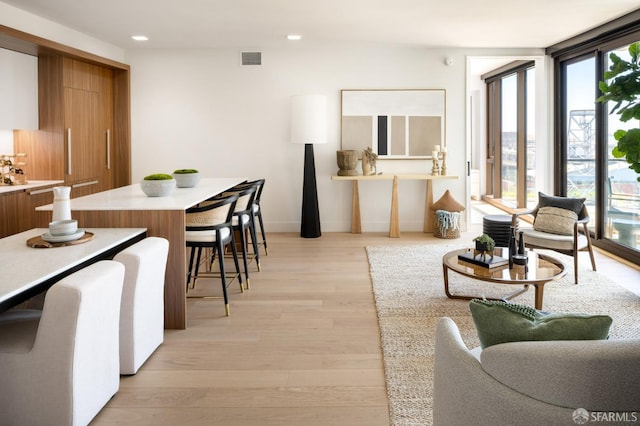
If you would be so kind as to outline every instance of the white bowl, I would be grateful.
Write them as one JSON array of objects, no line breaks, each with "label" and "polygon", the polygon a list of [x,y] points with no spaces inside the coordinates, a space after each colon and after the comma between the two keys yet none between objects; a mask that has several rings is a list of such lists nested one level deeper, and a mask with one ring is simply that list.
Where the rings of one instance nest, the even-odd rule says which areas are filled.
[{"label": "white bowl", "polygon": [[176,182],[175,179],[159,180],[145,180],[143,179],[140,183],[140,187],[145,194],[150,197],[160,197],[169,195],[173,191],[176,186]]},{"label": "white bowl", "polygon": [[175,173],[171,176],[176,180],[176,184],[178,188],[184,188],[195,187],[199,183],[200,177],[200,173],[185,173],[183,174]]},{"label": "white bowl", "polygon": [[62,220],[49,223],[49,233],[53,236],[63,236],[70,235],[76,233],[78,229],[78,225],[77,220]]}]

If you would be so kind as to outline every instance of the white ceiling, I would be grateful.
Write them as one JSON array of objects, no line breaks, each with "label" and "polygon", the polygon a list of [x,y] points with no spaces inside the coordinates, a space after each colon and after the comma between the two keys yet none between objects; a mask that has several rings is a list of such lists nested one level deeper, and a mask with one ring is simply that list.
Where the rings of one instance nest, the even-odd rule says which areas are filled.
[{"label": "white ceiling", "polygon": [[[21,0],[1,0],[4,2],[123,48],[201,48],[216,47],[261,48],[287,44],[286,34],[297,33],[303,36],[302,43],[331,42],[355,42],[396,43],[430,47],[547,47],[640,8],[639,0],[321,0]],[[133,34],[144,34],[151,40],[141,45],[129,39]]]}]

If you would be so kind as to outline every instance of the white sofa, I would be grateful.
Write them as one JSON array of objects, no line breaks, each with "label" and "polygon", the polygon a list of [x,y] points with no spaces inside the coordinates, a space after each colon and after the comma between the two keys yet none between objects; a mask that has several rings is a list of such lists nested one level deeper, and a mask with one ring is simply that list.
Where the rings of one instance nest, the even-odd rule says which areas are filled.
[{"label": "white sofa", "polygon": [[627,419],[632,419],[633,413],[640,422],[640,339],[577,341],[548,341],[504,343],[481,349],[468,350],[456,325],[450,318],[441,318],[437,326],[434,373],[433,412],[434,425],[454,426],[459,425],[575,425],[573,418],[575,409],[584,408],[593,416],[598,412],[626,413]]}]

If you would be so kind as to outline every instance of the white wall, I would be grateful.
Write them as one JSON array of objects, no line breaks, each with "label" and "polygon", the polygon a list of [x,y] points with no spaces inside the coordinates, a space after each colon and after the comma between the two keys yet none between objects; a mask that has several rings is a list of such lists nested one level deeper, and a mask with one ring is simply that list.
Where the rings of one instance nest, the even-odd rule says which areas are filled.
[{"label": "white wall", "polygon": [[[476,52],[387,46],[337,45],[306,47],[299,45],[288,49],[262,51],[263,66],[241,66],[239,50],[128,50],[125,57],[132,70],[132,154],[134,182],[153,172],[171,172],[174,168],[191,167],[200,169],[205,176],[242,176],[250,178],[265,177],[267,181],[263,198],[266,225],[270,231],[299,231],[304,147],[289,143],[289,101],[293,94],[323,94],[328,96],[328,144],[314,146],[322,231],[350,231],[351,183],[331,181],[330,176],[337,172],[336,150],[340,149],[340,89],[386,89],[429,88],[446,89],[447,117],[448,174],[461,176],[459,180],[435,182],[434,201],[448,188],[461,203],[466,200],[465,107],[465,56]],[[363,231],[388,231],[391,197],[391,182],[360,182],[360,193]],[[401,181],[399,194],[401,231],[421,230],[424,212],[424,182]],[[431,162],[427,160],[378,160],[378,170],[384,172],[430,172]],[[452,57],[453,65],[445,66],[444,57]]]}]

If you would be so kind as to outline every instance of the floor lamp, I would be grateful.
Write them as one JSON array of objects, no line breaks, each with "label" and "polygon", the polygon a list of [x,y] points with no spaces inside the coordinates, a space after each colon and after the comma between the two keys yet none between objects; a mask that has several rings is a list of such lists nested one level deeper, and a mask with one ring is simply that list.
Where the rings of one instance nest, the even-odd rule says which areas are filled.
[{"label": "floor lamp", "polygon": [[300,236],[304,238],[316,238],[321,236],[321,232],[317,192],[313,145],[327,143],[327,104],[326,97],[321,95],[292,96],[291,125],[291,139],[293,143],[305,144],[304,176],[303,181],[302,210]]}]

